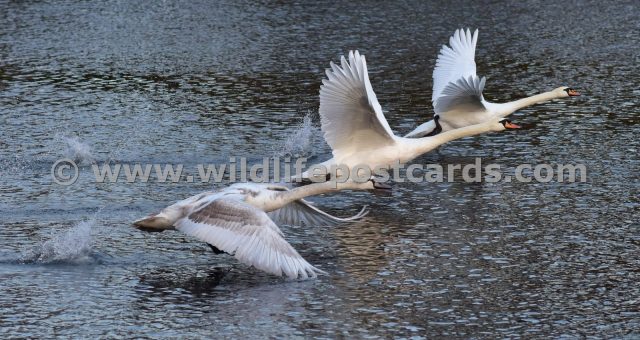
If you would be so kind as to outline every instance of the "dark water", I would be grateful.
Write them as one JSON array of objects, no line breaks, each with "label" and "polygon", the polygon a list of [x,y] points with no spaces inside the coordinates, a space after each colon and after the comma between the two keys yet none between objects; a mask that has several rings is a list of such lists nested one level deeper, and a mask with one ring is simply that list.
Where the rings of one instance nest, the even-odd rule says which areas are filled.
[{"label": "dark water", "polygon": [[[426,3],[421,2],[340,4],[290,3],[183,2],[133,3],[8,1],[0,3],[0,243],[0,332],[4,337],[93,336],[203,337],[216,336],[424,337],[453,336],[478,338],[564,336],[640,337],[640,333],[639,122],[640,13],[634,0],[603,4],[599,1],[519,1],[509,5],[491,1]],[[185,163],[185,167],[225,160],[231,155],[255,159],[281,152],[305,115],[317,112],[319,84],[329,61],[355,47],[367,56],[372,84],[394,130],[403,134],[430,117],[431,74],[438,50],[457,26],[480,27],[477,60],[479,74],[488,76],[486,98],[502,102],[569,84],[585,94],[578,99],[558,101],[522,110],[512,118],[531,127],[515,133],[492,134],[457,141],[417,160],[423,163],[469,162],[476,156],[511,169],[522,163],[583,163],[588,169],[587,183],[397,183],[390,198],[354,192],[314,199],[319,205],[344,215],[367,203],[373,210],[363,222],[331,228],[285,227],[287,237],[305,258],[332,275],[302,282],[282,280],[240,265],[228,257],[214,256],[206,246],[178,233],[144,234],[129,227],[130,220],[211,187],[206,183],[95,184],[88,161]],[[50,169],[55,159],[83,150],[64,138],[74,138],[91,147],[76,184],[65,188],[51,182]],[[313,141],[305,152],[321,162],[330,154],[317,129],[303,139]]]}]

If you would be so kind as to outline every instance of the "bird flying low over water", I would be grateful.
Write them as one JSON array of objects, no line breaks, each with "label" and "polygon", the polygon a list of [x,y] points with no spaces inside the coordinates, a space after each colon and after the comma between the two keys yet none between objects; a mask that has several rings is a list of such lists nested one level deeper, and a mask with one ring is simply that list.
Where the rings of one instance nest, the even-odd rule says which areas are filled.
[{"label": "bird flying low over water", "polygon": [[[321,127],[325,139],[331,148],[334,157],[320,164],[329,169],[332,165],[343,165],[351,169],[357,166],[365,165],[372,169],[379,167],[388,168],[397,162],[405,163],[450,141],[487,132],[497,132],[509,129],[518,129],[519,126],[504,118],[494,118],[475,124],[420,138],[409,138],[397,136],[393,133],[385,117],[369,80],[365,57],[357,51],[351,51],[347,59],[342,56],[340,66],[331,62],[331,68],[326,71],[327,78],[323,80],[323,84],[320,89],[320,109]],[[309,178],[312,174],[304,172],[302,178]]]},{"label": "bird flying low over water", "polygon": [[[419,126],[404,137],[420,137],[432,135],[498,118],[503,118],[522,108],[555,99],[578,96],[579,92],[567,86],[562,86],[550,91],[525,98],[505,103],[493,103],[484,99],[483,94],[486,78],[476,75],[475,53],[478,36],[478,29],[472,35],[471,30],[457,29],[449,41],[449,46],[443,45],[438,56],[433,74],[433,82],[432,101],[435,114],[433,119]],[[434,119],[439,118],[439,122]]]},{"label": "bird flying low over water", "polygon": [[376,182],[373,178],[363,182],[350,181],[343,183],[330,182],[316,183],[291,189],[283,185],[255,183],[237,183],[217,191],[205,192],[177,202],[157,213],[135,221],[132,225],[144,231],[161,231],[175,229],[211,245],[214,250],[231,254],[239,261],[263,271],[279,276],[285,275],[290,278],[312,278],[325,272],[308,263],[285,239],[282,232],[276,223],[286,224],[327,225],[358,220],[366,215],[366,206],[357,214],[347,218],[339,218],[324,212],[303,200],[304,197],[342,190],[371,190],[385,188],[383,184]]}]

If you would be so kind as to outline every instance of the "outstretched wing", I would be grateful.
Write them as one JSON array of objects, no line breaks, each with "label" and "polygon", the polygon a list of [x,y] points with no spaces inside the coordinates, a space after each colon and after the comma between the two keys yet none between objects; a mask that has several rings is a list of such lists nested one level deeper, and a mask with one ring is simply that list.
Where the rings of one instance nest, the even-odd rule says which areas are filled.
[{"label": "outstretched wing", "polygon": [[437,59],[433,75],[433,84],[432,101],[435,103],[449,83],[455,82],[459,79],[471,76],[476,76],[475,52],[478,35],[478,30],[471,34],[470,30],[457,29],[449,41],[450,47],[445,45],[441,49]]},{"label": "outstretched wing", "polygon": [[[443,90],[440,96],[434,102],[434,109],[436,114],[455,111],[458,112],[475,112],[486,109],[483,103],[484,99],[482,94],[486,79],[485,77],[480,78],[476,76],[469,76],[461,78],[454,82],[449,83]],[[443,120],[447,117],[441,117]]]},{"label": "outstretched wing", "polygon": [[323,79],[323,84],[320,89],[320,105],[319,112],[321,119],[321,126],[325,139],[332,149],[335,156],[365,149],[373,149],[392,144],[394,136],[384,116],[368,77],[365,57],[360,55],[358,51],[349,51],[349,62],[342,56],[340,67],[331,62],[331,68],[326,71],[327,79]]},{"label": "outstretched wing", "polygon": [[282,225],[284,224],[289,225],[322,226],[333,226],[342,223],[350,222],[358,220],[365,216],[368,212],[365,205],[360,212],[350,217],[340,218],[327,213],[319,209],[306,200],[299,200],[288,204],[281,208],[267,213],[268,216],[277,224]]},{"label": "outstretched wing", "polygon": [[234,255],[238,261],[264,271],[278,276],[285,275],[291,278],[301,278],[315,277],[320,273],[325,273],[316,268],[303,259],[293,247],[283,238],[283,234],[266,213],[240,201],[229,199],[217,199],[179,220],[174,225],[177,230],[210,244],[221,250]]}]

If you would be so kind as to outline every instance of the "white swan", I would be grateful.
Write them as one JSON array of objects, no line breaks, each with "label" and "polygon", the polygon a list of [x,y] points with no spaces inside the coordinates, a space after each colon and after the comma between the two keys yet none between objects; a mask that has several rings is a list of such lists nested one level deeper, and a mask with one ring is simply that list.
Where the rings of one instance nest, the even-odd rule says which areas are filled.
[{"label": "white swan", "polygon": [[478,35],[478,30],[471,34],[470,30],[457,29],[449,41],[449,46],[443,45],[438,56],[433,74],[433,86],[432,99],[435,115],[439,120],[431,120],[419,126],[404,137],[420,137],[484,122],[492,119],[505,117],[522,108],[554,99],[581,95],[576,91],[566,86],[559,87],[551,91],[507,103],[493,103],[485,100],[482,93],[485,85],[485,77],[480,78],[476,75],[475,52]]},{"label": "white swan", "polygon": [[350,181],[343,183],[327,182],[313,184],[292,189],[277,184],[237,183],[218,191],[205,192],[178,202],[164,209],[160,212],[135,221],[134,226],[145,231],[161,231],[171,229],[176,229],[211,245],[214,251],[219,250],[233,255],[239,261],[280,277],[283,273],[290,278],[301,278],[315,277],[319,273],[325,273],[305,261],[292,246],[285,240],[281,231],[274,222],[297,223],[329,223],[353,221],[366,215],[365,208],[356,215],[349,218],[338,218],[321,211],[301,198],[341,190],[372,190],[380,186],[373,178],[363,183]]},{"label": "white swan", "polygon": [[[348,61],[342,56],[340,67],[331,62],[331,68],[326,71],[327,79],[323,79],[323,84],[320,89],[320,107],[321,127],[325,139],[333,151],[334,158],[322,163],[326,168],[335,165],[346,166],[351,170],[357,165],[367,165],[372,170],[377,167],[389,167],[396,162],[405,163],[449,141],[488,132],[520,128],[508,120],[495,118],[482,123],[448,131],[434,136],[419,138],[409,138],[394,136],[384,116],[368,77],[365,57],[356,52],[350,51]],[[302,174],[302,178],[308,178],[312,175],[308,171]]]}]

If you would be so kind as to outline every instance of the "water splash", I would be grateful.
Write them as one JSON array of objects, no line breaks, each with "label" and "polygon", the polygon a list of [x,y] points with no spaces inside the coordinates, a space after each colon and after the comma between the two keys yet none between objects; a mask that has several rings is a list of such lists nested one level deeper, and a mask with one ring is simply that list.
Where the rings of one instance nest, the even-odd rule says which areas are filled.
[{"label": "water splash", "polygon": [[282,157],[286,156],[293,157],[307,157],[312,154],[315,137],[319,134],[318,128],[313,125],[312,117],[312,113],[308,112],[304,117],[301,123],[293,129],[293,133],[289,135],[276,152],[276,156]]},{"label": "water splash", "polygon": [[88,144],[83,142],[77,137],[69,137],[57,132],[46,146],[44,152],[36,151],[35,154],[26,155],[23,153],[18,153],[8,156],[4,156],[0,157],[0,177],[6,177],[17,178],[29,176],[34,172],[41,173],[43,167],[48,171],[53,163],[62,157],[71,159],[78,165],[84,164],[89,165],[96,162],[92,149]]},{"label": "water splash", "polygon": [[54,263],[66,263],[79,264],[93,262],[92,249],[92,237],[91,232],[92,228],[96,223],[96,216],[92,218],[78,223],[69,229],[53,235],[37,247],[23,251],[20,262],[27,263],[41,263],[45,264]]},{"label": "water splash", "polygon": [[77,137],[70,137],[62,135],[58,135],[56,139],[56,144],[64,143],[66,146],[63,156],[73,160],[74,162],[79,163],[92,164],[95,160],[91,148],[88,144],[83,142]]},{"label": "water splash", "polygon": [[33,162],[20,157],[19,155],[12,155],[14,157],[0,158],[0,175],[2,178],[6,178],[12,175],[25,173],[28,170],[33,169]]}]

